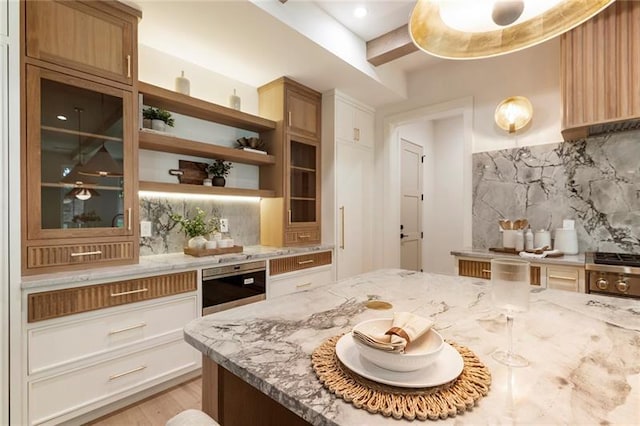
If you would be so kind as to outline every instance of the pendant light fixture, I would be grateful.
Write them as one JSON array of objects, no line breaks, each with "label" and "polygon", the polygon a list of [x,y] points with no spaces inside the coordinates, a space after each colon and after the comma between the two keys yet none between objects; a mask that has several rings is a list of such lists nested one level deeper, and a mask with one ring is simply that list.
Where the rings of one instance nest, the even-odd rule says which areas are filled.
[{"label": "pendant light fixture", "polygon": [[101,147],[85,165],[79,170],[79,174],[85,176],[110,177],[122,177],[123,175],[122,167],[116,163],[109,153],[104,144]]},{"label": "pendant light fixture", "polygon": [[418,0],[409,20],[409,31],[414,43],[422,50],[434,56],[449,59],[476,59],[496,56],[520,50],[543,42],[561,34],[581,24],[597,14],[616,0],[497,0],[493,1],[479,0]]},{"label": "pendant light fixture", "polygon": [[514,133],[527,125],[530,121],[532,117],[532,104],[526,97],[520,96],[514,96],[505,99],[496,108],[494,116],[495,121],[498,126],[509,133]]}]

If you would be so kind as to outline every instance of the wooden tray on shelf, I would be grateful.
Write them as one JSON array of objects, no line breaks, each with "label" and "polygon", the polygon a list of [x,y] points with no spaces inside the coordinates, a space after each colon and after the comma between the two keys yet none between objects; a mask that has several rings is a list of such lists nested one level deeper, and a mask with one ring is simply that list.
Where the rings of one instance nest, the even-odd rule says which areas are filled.
[{"label": "wooden tray on shelf", "polygon": [[[520,252],[513,248],[508,248],[497,247],[493,248],[490,248],[487,250],[499,253],[517,254]],[[559,251],[553,252],[549,249],[545,257],[551,258],[560,257],[564,256],[564,253]],[[545,251],[539,249],[537,250],[522,250],[528,253],[541,254]]]},{"label": "wooden tray on shelf", "polygon": [[234,246],[232,247],[225,248],[207,249],[196,249],[185,247],[183,248],[184,254],[190,255],[196,257],[210,256],[234,253],[243,253],[243,246]]}]

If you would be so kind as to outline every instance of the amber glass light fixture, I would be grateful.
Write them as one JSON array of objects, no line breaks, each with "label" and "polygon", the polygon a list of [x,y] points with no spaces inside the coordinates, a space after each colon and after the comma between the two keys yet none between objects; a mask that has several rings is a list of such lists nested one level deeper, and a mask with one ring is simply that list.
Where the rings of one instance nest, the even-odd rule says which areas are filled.
[{"label": "amber glass light fixture", "polygon": [[583,23],[613,3],[614,0],[418,0],[409,20],[409,31],[414,42],[420,49],[432,55],[449,59],[472,59],[496,56],[520,50],[543,42],[561,34]]},{"label": "amber glass light fixture", "polygon": [[122,167],[116,163],[116,162],[111,156],[103,143],[102,146],[93,156],[79,171],[79,175],[103,177],[123,177],[123,172]]},{"label": "amber glass light fixture", "polygon": [[509,133],[513,133],[525,127],[530,121],[532,117],[532,105],[526,97],[520,96],[515,96],[504,99],[498,106],[495,111],[494,118],[497,125]]}]

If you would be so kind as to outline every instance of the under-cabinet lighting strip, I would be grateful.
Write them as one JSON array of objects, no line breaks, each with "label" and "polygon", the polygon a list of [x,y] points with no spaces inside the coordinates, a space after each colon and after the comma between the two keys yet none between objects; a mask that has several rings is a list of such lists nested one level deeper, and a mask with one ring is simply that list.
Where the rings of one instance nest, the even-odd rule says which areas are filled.
[{"label": "under-cabinet lighting strip", "polygon": [[139,191],[138,193],[140,197],[157,197],[175,199],[210,200],[217,201],[242,202],[257,203],[261,201],[261,197],[246,196],[224,195],[199,194],[168,192],[152,191]]}]

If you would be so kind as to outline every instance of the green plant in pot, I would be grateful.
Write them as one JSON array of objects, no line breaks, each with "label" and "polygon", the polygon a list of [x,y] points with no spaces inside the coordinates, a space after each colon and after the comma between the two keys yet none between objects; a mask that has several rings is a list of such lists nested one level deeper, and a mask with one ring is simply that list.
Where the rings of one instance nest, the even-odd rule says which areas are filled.
[{"label": "green plant in pot", "polygon": [[204,236],[218,230],[219,226],[219,220],[215,217],[208,220],[205,219],[205,213],[201,208],[197,207],[196,210],[196,214],[193,218],[185,217],[175,213],[170,215],[170,218],[181,226],[181,230],[189,239],[187,244],[189,248],[194,248],[199,249],[204,248],[207,240]]},{"label": "green plant in pot", "polygon": [[143,109],[143,127],[161,131],[165,131],[167,126],[174,127],[174,120],[172,117],[170,112],[160,108],[151,107],[147,107]]},{"label": "green plant in pot", "polygon": [[224,160],[217,159],[211,164],[207,165],[206,171],[212,180],[212,185],[224,187],[226,183],[226,177],[229,173],[232,167],[232,163],[223,161]]}]

